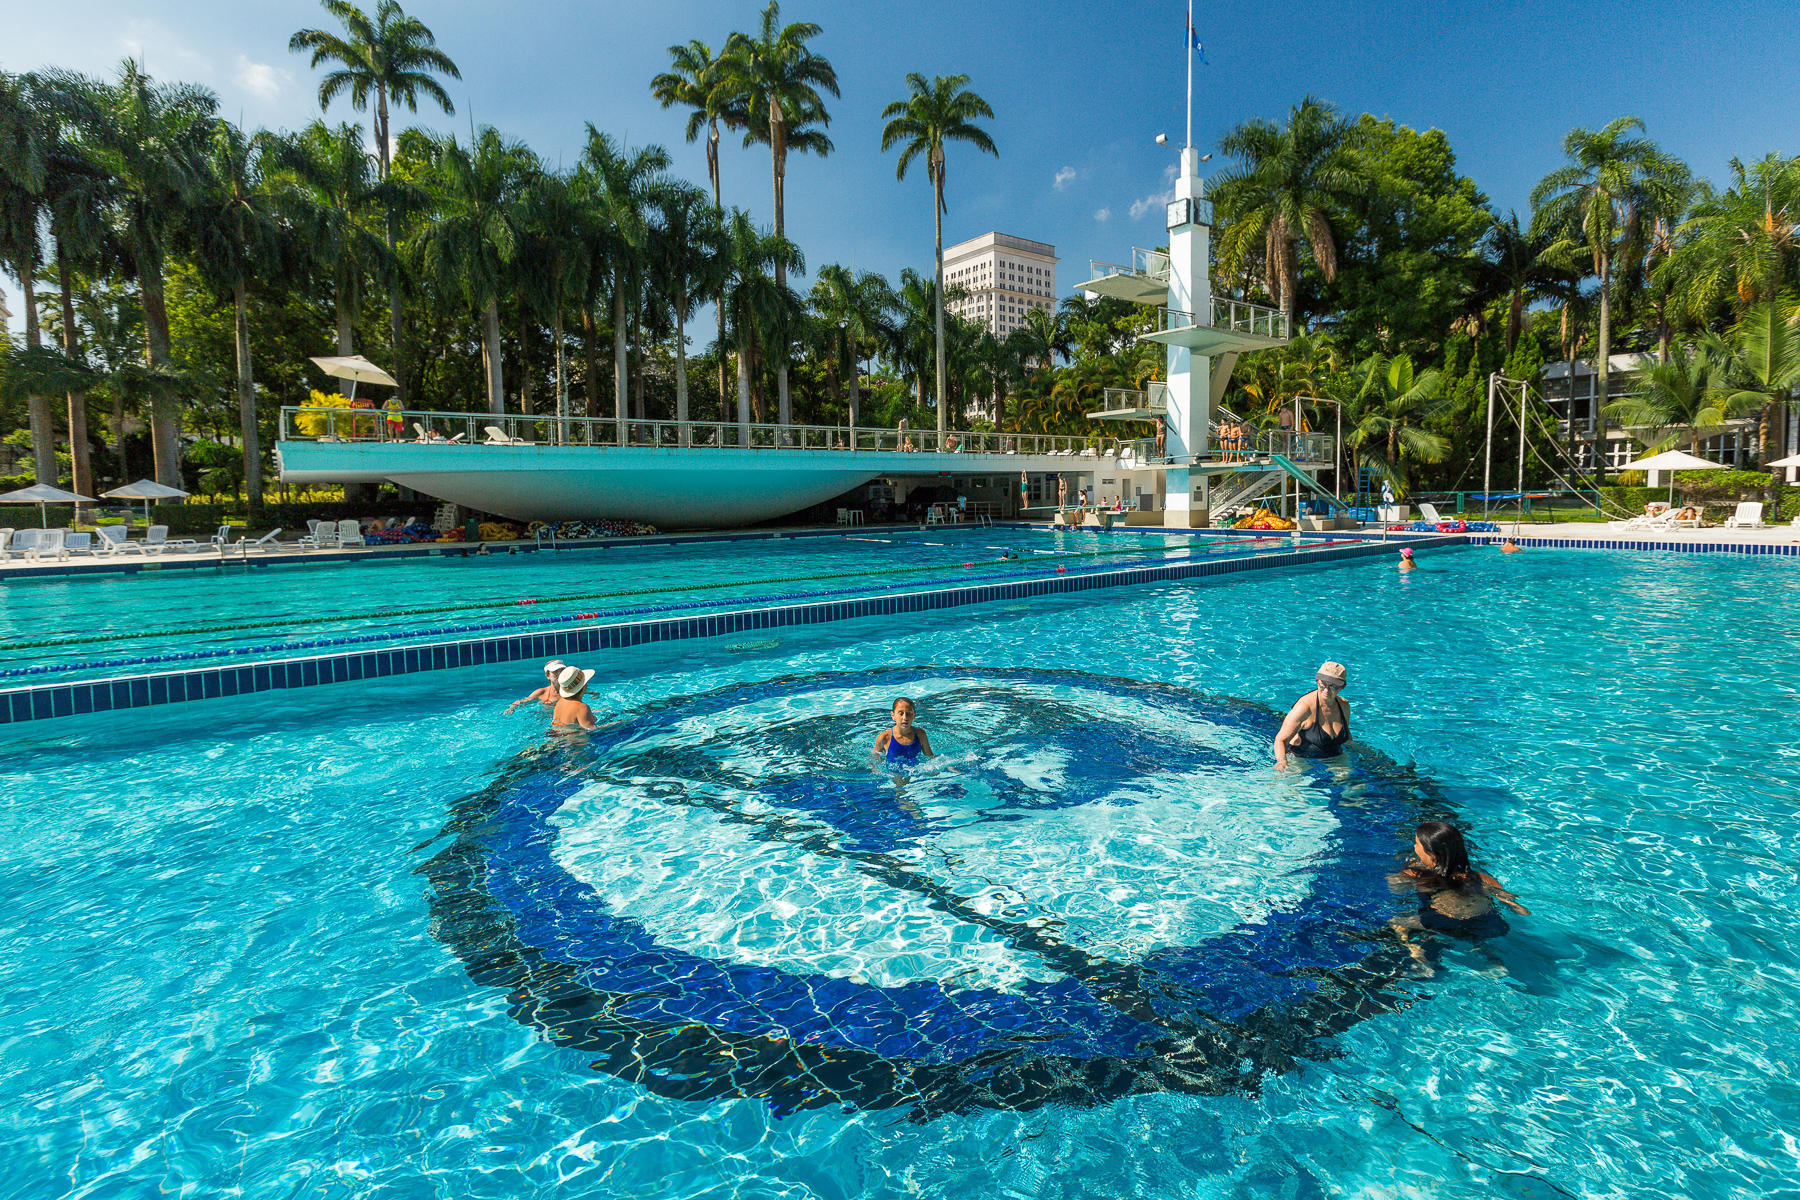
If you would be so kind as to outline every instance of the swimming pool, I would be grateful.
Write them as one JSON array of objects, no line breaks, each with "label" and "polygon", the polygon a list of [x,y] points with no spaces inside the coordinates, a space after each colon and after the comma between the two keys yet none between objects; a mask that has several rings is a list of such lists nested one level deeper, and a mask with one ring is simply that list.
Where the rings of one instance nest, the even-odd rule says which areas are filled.
[{"label": "swimming pool", "polygon": [[[0,871],[9,898],[0,965],[13,1115],[0,1137],[5,1195],[304,1194],[902,1196],[1762,1194],[1800,1182],[1785,1066],[1800,1048],[1792,938],[1800,761],[1791,733],[1800,657],[1788,632],[1800,581],[1788,562],[1683,556],[1466,550],[1429,556],[1410,577],[1374,563],[966,610],[919,625],[866,621],[633,651],[600,704],[611,724],[587,755],[544,746],[535,716],[497,711],[534,682],[525,668],[486,669],[17,727],[7,731]],[[1445,946],[1435,977],[1381,977],[1382,872],[1420,813],[1463,821],[1483,862],[1535,910],[1491,949]],[[1259,757],[1268,724],[1326,657],[1348,662],[1359,750],[1342,778],[1320,764],[1276,780]],[[944,758],[897,790],[858,764],[894,690],[914,694]],[[851,1110],[760,1049],[779,1028]],[[1688,610],[1719,618],[1717,643],[1698,652]]]},{"label": "swimming pool", "polygon": [[1163,561],[1266,553],[1287,540],[1198,534],[1056,533],[1023,530],[874,528],[836,536],[610,547],[597,550],[465,556],[459,546],[445,556],[321,563],[274,559],[224,563],[203,573],[152,569],[133,574],[68,575],[8,581],[0,618],[0,683],[60,676],[118,676],[204,661],[217,663],[287,658],[330,646],[419,644],[501,632],[543,632],[569,625],[873,595],[1063,572],[1087,572]]}]

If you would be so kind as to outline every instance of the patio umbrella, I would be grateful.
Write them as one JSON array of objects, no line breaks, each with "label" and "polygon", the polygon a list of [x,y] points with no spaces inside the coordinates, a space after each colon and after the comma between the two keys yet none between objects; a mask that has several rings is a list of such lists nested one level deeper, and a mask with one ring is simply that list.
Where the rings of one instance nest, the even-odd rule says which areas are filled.
[{"label": "patio umbrella", "polygon": [[93,502],[93,498],[80,495],[45,484],[36,484],[26,488],[0,495],[0,502],[36,503],[40,505],[40,526],[47,529],[47,504],[52,503],[70,503]]},{"label": "patio umbrella", "polygon": [[146,527],[150,522],[150,501],[155,500],[187,497],[190,493],[149,480],[140,480],[119,488],[103,493],[103,497],[132,500],[140,500],[144,502]]},{"label": "patio umbrella", "polygon": [[351,397],[354,400],[356,384],[360,382],[396,387],[397,381],[362,355],[341,357],[314,357],[310,359],[329,376],[348,379],[352,382]]},{"label": "patio umbrella", "polygon": [[1777,468],[1800,467],[1800,454],[1796,454],[1765,464],[1769,468]]},{"label": "patio umbrella", "polygon": [[1670,501],[1672,507],[1674,485],[1673,472],[1677,470],[1703,470],[1724,469],[1722,465],[1679,451],[1667,451],[1626,464],[1621,470],[1669,471]]}]

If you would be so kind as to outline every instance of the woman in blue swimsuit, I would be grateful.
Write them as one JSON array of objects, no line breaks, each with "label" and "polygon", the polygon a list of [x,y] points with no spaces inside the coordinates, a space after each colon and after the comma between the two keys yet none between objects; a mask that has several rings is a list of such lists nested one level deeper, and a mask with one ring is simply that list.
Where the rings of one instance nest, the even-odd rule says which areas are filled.
[{"label": "woman in blue swimsuit", "polygon": [[895,700],[892,706],[893,728],[880,732],[874,747],[874,755],[890,767],[915,764],[921,757],[934,757],[926,731],[912,724],[916,709],[913,700],[903,697]]}]

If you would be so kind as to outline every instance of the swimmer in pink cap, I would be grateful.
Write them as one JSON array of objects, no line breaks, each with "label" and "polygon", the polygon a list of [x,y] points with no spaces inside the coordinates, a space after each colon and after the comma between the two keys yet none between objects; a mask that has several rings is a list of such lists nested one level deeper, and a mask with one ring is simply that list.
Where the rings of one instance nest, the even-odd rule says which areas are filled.
[{"label": "swimmer in pink cap", "polygon": [[1400,557],[1398,569],[1403,572],[1410,571],[1416,568],[1413,556],[1413,550],[1409,547],[1404,547],[1399,551]]}]

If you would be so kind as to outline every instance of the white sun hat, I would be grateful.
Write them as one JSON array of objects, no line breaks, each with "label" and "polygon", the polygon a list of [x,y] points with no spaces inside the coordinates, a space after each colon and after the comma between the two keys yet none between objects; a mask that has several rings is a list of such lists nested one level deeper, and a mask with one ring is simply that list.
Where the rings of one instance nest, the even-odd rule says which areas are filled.
[{"label": "white sun hat", "polygon": [[595,673],[592,669],[587,670],[577,667],[565,667],[557,676],[556,685],[561,696],[565,698],[572,698],[581,694]]},{"label": "white sun hat", "polygon": [[556,674],[560,673],[567,665],[561,659],[552,659],[545,663],[543,669],[546,674],[554,678]]}]

